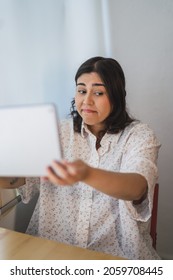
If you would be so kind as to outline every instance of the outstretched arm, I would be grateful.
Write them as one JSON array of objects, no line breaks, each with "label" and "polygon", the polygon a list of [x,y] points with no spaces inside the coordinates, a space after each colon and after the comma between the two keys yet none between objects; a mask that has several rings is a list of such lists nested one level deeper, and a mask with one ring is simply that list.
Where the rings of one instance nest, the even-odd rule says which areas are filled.
[{"label": "outstretched arm", "polygon": [[48,167],[48,178],[53,184],[62,185],[70,185],[75,183],[79,181],[83,182],[108,195],[121,199],[126,200],[137,201],[144,197],[147,192],[147,182],[145,178],[141,175],[136,173],[123,173],[104,170],[92,167],[80,160],[75,161],[70,163],[66,161],[58,162],[53,161],[52,167]]}]

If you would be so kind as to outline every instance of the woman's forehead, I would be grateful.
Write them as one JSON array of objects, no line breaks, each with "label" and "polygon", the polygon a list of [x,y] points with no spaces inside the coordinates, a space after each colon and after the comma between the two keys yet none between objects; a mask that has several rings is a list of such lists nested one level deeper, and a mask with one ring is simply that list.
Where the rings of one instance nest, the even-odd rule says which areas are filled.
[{"label": "woman's forehead", "polygon": [[92,82],[100,84],[104,84],[99,74],[95,72],[90,72],[92,73],[84,73],[78,77],[77,82],[77,84],[82,82],[83,83],[87,82],[88,84],[88,82],[92,83]]}]

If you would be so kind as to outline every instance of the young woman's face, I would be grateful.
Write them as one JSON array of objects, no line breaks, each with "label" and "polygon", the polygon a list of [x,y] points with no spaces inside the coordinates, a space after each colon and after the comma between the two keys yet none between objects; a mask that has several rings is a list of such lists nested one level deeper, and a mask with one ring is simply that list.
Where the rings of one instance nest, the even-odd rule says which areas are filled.
[{"label": "young woman's face", "polygon": [[111,111],[111,106],[106,89],[104,84],[97,73],[93,72],[89,73],[83,74],[78,78],[77,83],[76,89],[75,102],[76,108],[83,120],[88,126],[91,132],[97,136],[98,132],[104,129],[104,121],[109,115]]}]

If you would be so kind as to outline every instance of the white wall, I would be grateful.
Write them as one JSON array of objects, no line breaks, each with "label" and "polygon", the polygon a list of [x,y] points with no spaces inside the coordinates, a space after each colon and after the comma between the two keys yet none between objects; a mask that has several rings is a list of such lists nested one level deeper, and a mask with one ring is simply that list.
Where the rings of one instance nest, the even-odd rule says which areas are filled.
[{"label": "white wall", "polygon": [[159,195],[158,233],[157,249],[163,257],[173,259],[173,244],[172,240],[173,234],[173,218],[172,220],[173,206],[172,200],[173,196],[173,178],[172,174],[173,162],[173,94],[173,22],[173,0],[120,0],[110,0],[111,26],[112,35],[113,55],[120,63],[123,67],[125,72],[127,81],[128,103],[131,112],[138,118],[145,122],[149,123],[155,131],[162,145],[159,156],[159,182],[160,186]]},{"label": "white wall", "polygon": [[105,54],[104,39],[102,17],[102,1],[97,0],[26,0],[0,0],[0,106],[8,105],[25,104],[48,102],[54,102],[58,107],[60,119],[70,113],[69,106],[75,90],[74,79],[75,72],[80,63],[87,59],[90,55]]},{"label": "white wall", "polygon": [[53,102],[59,93],[58,89],[62,87],[62,76],[64,72],[62,51],[65,43],[60,40],[63,38],[63,29],[61,28],[64,16],[63,9],[63,1],[49,0],[51,1],[43,0],[24,0],[0,0],[0,105],[28,104],[31,103],[41,103],[47,101]]}]

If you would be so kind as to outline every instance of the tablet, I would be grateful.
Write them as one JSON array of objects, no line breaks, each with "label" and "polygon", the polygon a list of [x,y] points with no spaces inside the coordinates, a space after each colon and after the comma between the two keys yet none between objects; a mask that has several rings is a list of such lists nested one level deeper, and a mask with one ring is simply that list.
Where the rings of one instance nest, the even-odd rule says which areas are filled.
[{"label": "tablet", "polygon": [[12,176],[17,177],[27,177],[46,176],[46,167],[49,166],[54,159],[59,160],[62,158],[62,152],[60,140],[57,110],[54,104],[37,104],[33,105],[4,107],[0,107],[0,177]]}]

